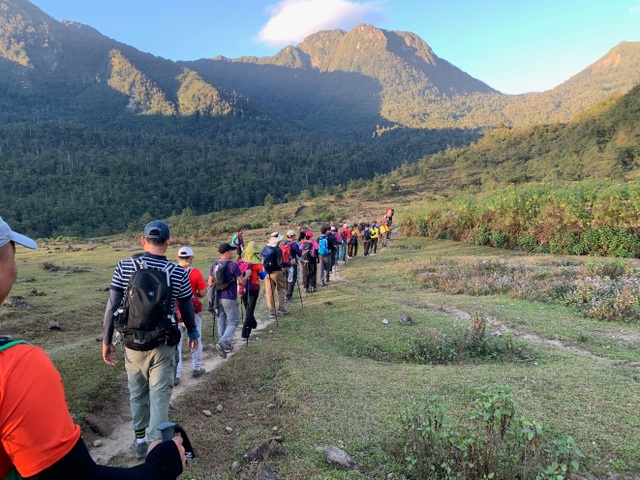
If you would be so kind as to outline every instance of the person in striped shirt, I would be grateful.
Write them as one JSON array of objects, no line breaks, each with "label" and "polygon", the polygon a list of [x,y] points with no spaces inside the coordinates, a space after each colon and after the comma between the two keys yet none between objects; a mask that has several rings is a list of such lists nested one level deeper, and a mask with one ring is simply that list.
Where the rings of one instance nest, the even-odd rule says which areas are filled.
[{"label": "person in striped shirt", "polygon": [[[135,434],[134,449],[137,458],[144,458],[147,453],[148,442],[162,437],[156,426],[167,421],[171,395],[174,384],[174,375],[176,347],[179,336],[179,332],[175,343],[166,340],[147,350],[135,350],[125,345],[125,365],[127,373],[132,417],[132,426]],[[184,324],[187,330],[189,346],[193,353],[197,348],[199,336],[191,300],[192,291],[187,270],[169,262],[165,254],[170,244],[169,226],[164,221],[156,220],[146,225],[141,241],[144,253],[137,258],[129,257],[119,262],[115,269],[110,287],[110,297],[105,311],[102,350],[103,360],[110,365],[115,365],[117,361],[113,339],[115,315],[127,288],[129,280],[136,269],[135,261],[139,259],[145,262],[147,268],[170,271],[172,306],[178,301]]]}]

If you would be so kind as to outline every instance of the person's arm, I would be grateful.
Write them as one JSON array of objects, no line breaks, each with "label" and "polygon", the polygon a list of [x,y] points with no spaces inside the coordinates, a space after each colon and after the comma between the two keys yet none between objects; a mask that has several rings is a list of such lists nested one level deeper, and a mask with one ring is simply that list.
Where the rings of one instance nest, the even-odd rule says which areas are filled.
[{"label": "person's arm", "polygon": [[86,479],[101,480],[174,480],[178,478],[182,472],[185,465],[185,457],[181,437],[173,439],[159,444],[149,452],[144,463],[130,468],[109,467],[96,464],[90,455],[81,437],[70,452],[52,466],[37,474],[28,478],[34,480],[57,480],[61,479],[76,480]]},{"label": "person's arm", "polygon": [[116,350],[113,344],[114,322],[114,315],[121,302],[125,292],[121,289],[111,286],[109,292],[109,299],[106,306],[103,321],[102,355],[104,362],[110,365],[115,365],[117,361],[116,354]]}]

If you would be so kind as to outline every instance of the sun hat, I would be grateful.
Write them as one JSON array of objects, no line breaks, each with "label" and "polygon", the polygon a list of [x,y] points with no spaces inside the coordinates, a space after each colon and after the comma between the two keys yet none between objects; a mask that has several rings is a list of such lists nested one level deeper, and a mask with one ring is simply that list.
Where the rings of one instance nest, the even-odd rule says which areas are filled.
[{"label": "sun hat", "polygon": [[269,245],[274,246],[280,241],[281,241],[283,237],[279,232],[276,231],[271,234],[269,239],[268,242]]},{"label": "sun hat", "polygon": [[184,247],[181,247],[178,253],[178,257],[186,258],[194,256],[194,252],[191,248],[187,246],[182,246]]},{"label": "sun hat", "polygon": [[36,249],[37,245],[35,241],[30,238],[16,232],[12,231],[8,224],[0,216],[0,247],[1,247],[12,241],[30,249]]},{"label": "sun hat", "polygon": [[247,247],[245,251],[245,261],[253,264],[257,264],[261,263],[261,259],[259,258],[259,254],[260,250],[257,242],[253,241]]}]

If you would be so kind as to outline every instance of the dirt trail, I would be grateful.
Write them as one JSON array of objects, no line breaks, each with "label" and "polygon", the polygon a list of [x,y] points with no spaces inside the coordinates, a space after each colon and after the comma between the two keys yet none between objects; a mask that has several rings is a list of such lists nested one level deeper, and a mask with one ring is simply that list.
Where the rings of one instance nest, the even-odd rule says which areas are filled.
[{"label": "dirt trail", "polygon": [[[183,369],[180,384],[173,388],[172,403],[196,387],[203,381],[207,381],[220,365],[231,357],[238,351],[246,347],[246,342],[241,339],[241,324],[239,324],[233,341],[234,351],[228,354],[227,359],[221,358],[213,347],[213,340],[206,335],[203,351],[203,367],[206,371],[204,376],[197,378],[191,376],[192,366],[190,354],[186,353],[183,358]],[[125,421],[120,421],[113,429],[109,436],[100,438],[100,446],[87,445],[93,459],[99,464],[106,465],[114,458],[123,454],[130,456],[131,464],[135,464],[132,447],[133,439],[133,432],[130,427],[130,416],[127,412]],[[250,341],[255,341],[256,336],[267,334],[270,328],[272,321],[262,321],[252,333]],[[127,404],[123,411],[128,412],[128,397],[121,400]],[[186,352],[186,343],[183,347],[183,352]],[[204,315],[211,315],[205,311]],[[211,318],[206,320],[210,322]]]}]

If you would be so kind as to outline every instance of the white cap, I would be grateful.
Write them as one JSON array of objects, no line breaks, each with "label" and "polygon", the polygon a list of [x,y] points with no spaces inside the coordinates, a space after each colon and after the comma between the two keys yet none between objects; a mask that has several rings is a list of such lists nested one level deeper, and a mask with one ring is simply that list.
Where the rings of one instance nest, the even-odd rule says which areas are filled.
[{"label": "white cap", "polygon": [[1,247],[12,241],[30,249],[36,249],[37,245],[35,241],[30,238],[18,233],[12,231],[8,224],[0,216],[0,247]]},{"label": "white cap", "polygon": [[182,246],[184,247],[181,247],[178,253],[178,257],[183,257],[185,258],[194,256],[194,252],[191,248],[187,246]]}]

